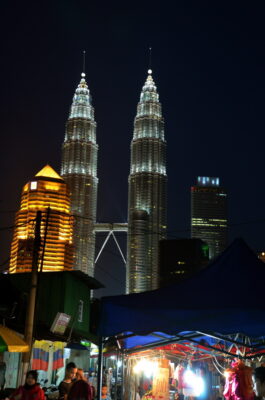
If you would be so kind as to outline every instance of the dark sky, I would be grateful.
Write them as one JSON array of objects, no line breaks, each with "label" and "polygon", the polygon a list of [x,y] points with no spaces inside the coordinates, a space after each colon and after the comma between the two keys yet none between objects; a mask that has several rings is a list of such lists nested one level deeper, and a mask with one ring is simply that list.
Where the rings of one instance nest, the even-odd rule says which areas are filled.
[{"label": "dark sky", "polygon": [[[60,173],[61,147],[64,136],[64,129],[73,95],[82,71],[82,50],[86,49],[87,57],[86,66],[87,80],[93,99],[97,124],[97,139],[99,146],[98,174],[99,178],[98,221],[126,222],[127,210],[127,182],[129,170],[130,145],[136,108],[142,86],[146,78],[148,66],[148,46],[153,48],[152,64],[153,74],[162,102],[168,148],[167,157],[168,179],[168,221],[169,237],[188,237],[190,221],[190,188],[198,175],[218,176],[229,194],[229,240],[241,235],[253,249],[265,249],[264,231],[265,225],[265,187],[264,180],[265,160],[264,91],[265,87],[264,70],[265,6],[263,2],[204,2],[125,2],[121,3],[71,0],[35,2],[7,2],[1,9],[1,73],[0,77],[1,97],[1,164],[0,227],[14,225],[14,210],[18,210],[21,188],[48,162]],[[121,293],[124,289],[125,270],[113,246],[109,245],[97,268],[96,275],[107,287],[104,293]],[[12,231],[1,230],[0,235],[0,264],[8,257]]]}]

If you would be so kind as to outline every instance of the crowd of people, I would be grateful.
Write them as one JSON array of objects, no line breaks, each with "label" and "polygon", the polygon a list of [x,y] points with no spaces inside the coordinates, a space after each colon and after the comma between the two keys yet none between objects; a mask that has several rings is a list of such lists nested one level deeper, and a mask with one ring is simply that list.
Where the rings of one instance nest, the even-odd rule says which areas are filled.
[{"label": "crowd of people", "polygon": [[[82,369],[77,367],[74,362],[69,362],[66,366],[64,379],[59,385],[58,389],[59,391],[59,395],[58,400],[95,400],[96,396],[96,380],[94,379],[92,383],[94,384],[89,383],[86,378]],[[10,396],[9,400],[46,400],[45,393],[38,382],[38,373],[34,370],[27,372],[25,384],[21,386]],[[111,400],[108,386],[103,381],[101,396],[101,400]]]},{"label": "crowd of people", "polygon": [[[65,376],[63,380],[59,385],[59,400],[95,400],[95,387],[88,382],[85,377],[83,369],[78,369],[74,363],[70,362],[66,367]],[[25,384],[21,386],[10,396],[10,400],[45,400],[45,394],[38,381],[38,376],[37,371],[34,370],[27,372]],[[265,367],[259,367],[254,370],[253,379],[253,384],[255,395],[260,399],[265,400]],[[111,400],[108,392],[109,388],[103,381],[101,396],[101,400]]]}]

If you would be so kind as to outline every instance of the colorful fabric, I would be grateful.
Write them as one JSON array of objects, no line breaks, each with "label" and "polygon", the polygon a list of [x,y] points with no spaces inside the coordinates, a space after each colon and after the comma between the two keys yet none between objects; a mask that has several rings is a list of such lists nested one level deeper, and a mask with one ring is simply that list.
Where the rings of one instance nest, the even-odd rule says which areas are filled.
[{"label": "colorful fabric", "polygon": [[232,368],[226,370],[226,381],[224,390],[223,394],[226,400],[254,400],[254,394],[252,386],[252,368],[248,367],[241,361],[236,362],[232,363]]},{"label": "colorful fabric", "polygon": [[177,379],[178,383],[178,389],[180,390],[184,388],[185,387],[184,378],[184,368],[180,363],[176,368],[175,372],[175,376],[173,376]]},{"label": "colorful fabric", "polygon": [[0,325],[0,352],[8,351],[9,352],[27,352],[29,351],[29,347],[24,340],[20,338],[17,334],[17,333],[2,325]]},{"label": "colorful fabric", "polygon": [[52,369],[55,370],[59,368],[64,367],[64,351],[65,343],[61,342],[54,342],[53,344],[54,348],[53,357],[53,365]]},{"label": "colorful fabric", "polygon": [[35,341],[33,348],[32,369],[37,370],[41,370],[46,371],[48,370],[49,356],[49,349],[50,345],[47,341],[43,340],[41,341]]}]

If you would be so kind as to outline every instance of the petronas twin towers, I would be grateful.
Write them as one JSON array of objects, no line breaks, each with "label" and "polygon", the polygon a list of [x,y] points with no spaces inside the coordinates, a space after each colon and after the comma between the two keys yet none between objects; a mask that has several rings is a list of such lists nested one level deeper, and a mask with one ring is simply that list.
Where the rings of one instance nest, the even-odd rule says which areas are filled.
[{"label": "petronas twin towers", "polygon": [[[158,93],[152,75],[152,71],[148,69],[148,75],[141,92],[134,124],[133,138],[131,144],[131,157],[129,181],[128,218],[126,289],[127,293],[139,292],[158,288],[159,268],[159,240],[166,237],[166,188],[167,184],[166,165],[166,143],[164,137],[164,125]],[[94,111],[84,72],[75,93],[66,127],[65,139],[62,150],[62,163],[61,174],[70,189],[72,213],[74,218],[74,267],[92,276],[94,275],[95,257],[95,245],[97,194],[98,181],[97,174],[97,159],[98,147],[96,141],[96,123],[94,117]]]},{"label": "petronas twin towers", "polygon": [[96,141],[96,123],[94,117],[94,110],[91,102],[91,98],[85,78],[85,74],[82,72],[82,78],[75,92],[68,120],[66,124],[66,129],[65,138],[62,149],[62,160],[61,175],[68,185],[70,191],[71,207],[71,211],[74,217],[74,233],[73,237],[74,249],[74,268],[93,276],[94,271],[95,238],[94,227],[96,220],[97,192],[98,183],[97,172],[97,159],[98,147]]}]

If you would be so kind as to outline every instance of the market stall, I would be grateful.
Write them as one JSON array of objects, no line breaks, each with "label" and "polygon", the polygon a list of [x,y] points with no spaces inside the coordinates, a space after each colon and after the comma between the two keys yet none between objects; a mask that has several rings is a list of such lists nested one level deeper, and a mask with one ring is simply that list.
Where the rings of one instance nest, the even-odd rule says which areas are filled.
[{"label": "market stall", "polygon": [[191,350],[186,348],[179,351],[179,345],[172,347],[172,345],[162,347],[132,354],[127,358],[124,381],[124,398],[128,400],[136,399],[138,396],[144,400],[154,399],[157,400],[179,400],[185,396],[192,397],[208,398],[211,397],[216,398],[219,396],[220,382],[219,375],[215,369],[208,355],[200,358],[193,356]]},{"label": "market stall", "polygon": [[235,357],[247,360],[253,360],[263,356],[265,352],[265,342],[263,336],[265,332],[265,305],[264,294],[265,266],[241,238],[233,242],[229,248],[206,268],[191,278],[169,287],[143,293],[103,298],[99,330],[102,345],[109,342],[116,343],[123,358],[128,358],[135,352],[148,350],[174,343],[192,348],[195,355],[201,353],[208,354],[211,359],[215,356],[218,364],[218,357],[225,357],[231,360]]},{"label": "market stall", "polygon": [[14,331],[10,329],[3,325],[0,325],[0,352],[6,352],[4,351],[13,352],[25,352],[29,351],[29,347],[27,343]]},{"label": "market stall", "polygon": [[19,362],[21,353],[29,351],[29,346],[22,338],[18,333],[10,329],[3,325],[0,325],[0,385],[2,389],[5,383],[7,387],[14,387],[16,386],[18,370],[17,366]]}]

